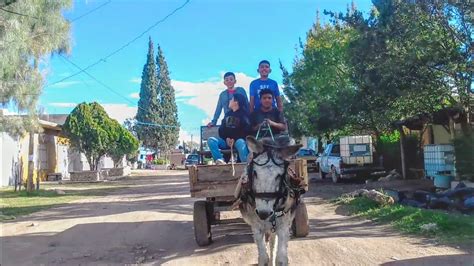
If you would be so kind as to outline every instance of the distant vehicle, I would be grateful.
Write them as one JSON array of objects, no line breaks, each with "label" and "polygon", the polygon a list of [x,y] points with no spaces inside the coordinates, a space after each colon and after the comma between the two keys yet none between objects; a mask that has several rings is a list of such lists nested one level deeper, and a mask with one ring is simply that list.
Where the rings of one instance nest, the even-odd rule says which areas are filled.
[{"label": "distant vehicle", "polygon": [[186,159],[184,165],[185,165],[185,169],[188,169],[189,166],[197,165],[199,162],[199,157],[201,157],[197,154],[189,154]]},{"label": "distant vehicle", "polygon": [[311,149],[301,148],[296,155],[297,158],[301,158],[306,160],[307,163],[307,167],[308,171],[316,171],[318,170],[318,166],[316,161],[317,159],[317,155],[315,151]]},{"label": "distant vehicle", "polygon": [[328,144],[323,153],[317,158],[317,163],[319,170],[320,178],[325,178],[327,174],[330,174],[331,180],[335,183],[339,182],[341,178],[349,178],[359,176],[365,176],[376,175],[385,173],[384,168],[381,166],[374,164],[372,140],[370,136],[349,136],[347,137],[341,137],[338,144],[334,143]]}]

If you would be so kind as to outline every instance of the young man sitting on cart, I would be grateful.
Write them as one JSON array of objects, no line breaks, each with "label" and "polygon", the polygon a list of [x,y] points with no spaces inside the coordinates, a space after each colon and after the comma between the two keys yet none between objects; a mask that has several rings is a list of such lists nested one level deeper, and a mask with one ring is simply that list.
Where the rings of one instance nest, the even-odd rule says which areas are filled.
[{"label": "young man sitting on cart", "polygon": [[272,90],[268,89],[264,89],[259,92],[260,104],[259,109],[255,110],[250,117],[251,125],[257,139],[265,137],[274,138],[282,133],[287,130],[287,125],[283,113],[273,106],[273,102],[274,94]]},{"label": "young man sitting on cart", "polygon": [[246,97],[240,94],[234,94],[229,103],[230,111],[226,113],[224,119],[223,119],[219,128],[219,137],[210,137],[208,140],[208,144],[213,158],[216,164],[226,164],[221,149],[231,149],[235,148],[238,152],[238,156],[241,162],[247,162],[248,151],[245,138],[251,131],[251,127],[247,109],[248,103]]}]

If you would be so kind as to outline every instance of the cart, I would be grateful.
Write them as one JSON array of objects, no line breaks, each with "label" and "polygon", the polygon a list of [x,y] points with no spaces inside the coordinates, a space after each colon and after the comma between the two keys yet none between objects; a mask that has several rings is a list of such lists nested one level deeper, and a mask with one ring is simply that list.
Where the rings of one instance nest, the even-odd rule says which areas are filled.
[{"label": "cart", "polygon": [[[246,167],[246,163],[234,163],[235,174],[233,174],[232,164],[222,165],[196,165],[189,168],[189,177],[191,197],[200,199],[194,203],[193,216],[195,239],[199,246],[204,246],[209,245],[212,241],[211,225],[238,223],[244,222],[242,218],[228,219],[221,219],[220,211],[230,211],[232,205],[235,200],[234,193],[239,179]],[[292,227],[292,232],[295,237],[305,237],[309,233],[308,216],[305,204],[302,199],[295,211],[296,212]],[[303,159],[295,159],[290,162],[289,166],[296,174],[296,176],[304,179],[306,185],[305,190],[308,191],[308,178],[306,161]],[[204,159],[208,152],[205,146],[209,137],[213,135],[212,132],[218,133],[215,128],[201,127],[201,155]],[[224,154],[229,154],[230,151],[223,151]]]}]

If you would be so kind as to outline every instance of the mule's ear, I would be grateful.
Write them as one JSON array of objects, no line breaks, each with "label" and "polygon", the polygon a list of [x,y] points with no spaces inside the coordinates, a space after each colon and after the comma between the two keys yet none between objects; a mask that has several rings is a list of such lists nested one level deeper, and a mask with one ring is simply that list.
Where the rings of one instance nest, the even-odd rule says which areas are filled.
[{"label": "mule's ear", "polygon": [[278,154],[282,157],[280,158],[287,159],[291,157],[291,156],[295,155],[302,146],[303,145],[299,144],[297,145],[293,145],[289,146],[279,149],[278,150]]},{"label": "mule's ear", "polygon": [[262,143],[255,138],[256,137],[251,136],[247,136],[246,139],[247,144],[249,151],[253,153],[258,153],[256,154],[263,152],[264,149]]}]

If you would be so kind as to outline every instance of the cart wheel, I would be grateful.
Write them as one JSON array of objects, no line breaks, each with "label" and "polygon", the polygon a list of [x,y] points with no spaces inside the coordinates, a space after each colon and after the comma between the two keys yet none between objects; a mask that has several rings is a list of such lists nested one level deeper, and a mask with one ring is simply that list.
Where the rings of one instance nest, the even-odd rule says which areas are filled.
[{"label": "cart wheel", "polygon": [[295,211],[295,217],[292,224],[292,231],[294,236],[297,237],[304,237],[308,235],[309,233],[309,229],[308,216],[306,206],[305,204],[302,200],[297,207]]},{"label": "cart wheel", "polygon": [[206,201],[196,201],[194,204],[193,218],[194,226],[195,240],[199,246],[205,246],[210,244],[212,239],[211,236],[211,231],[210,222],[208,218],[208,213],[206,209]]}]

